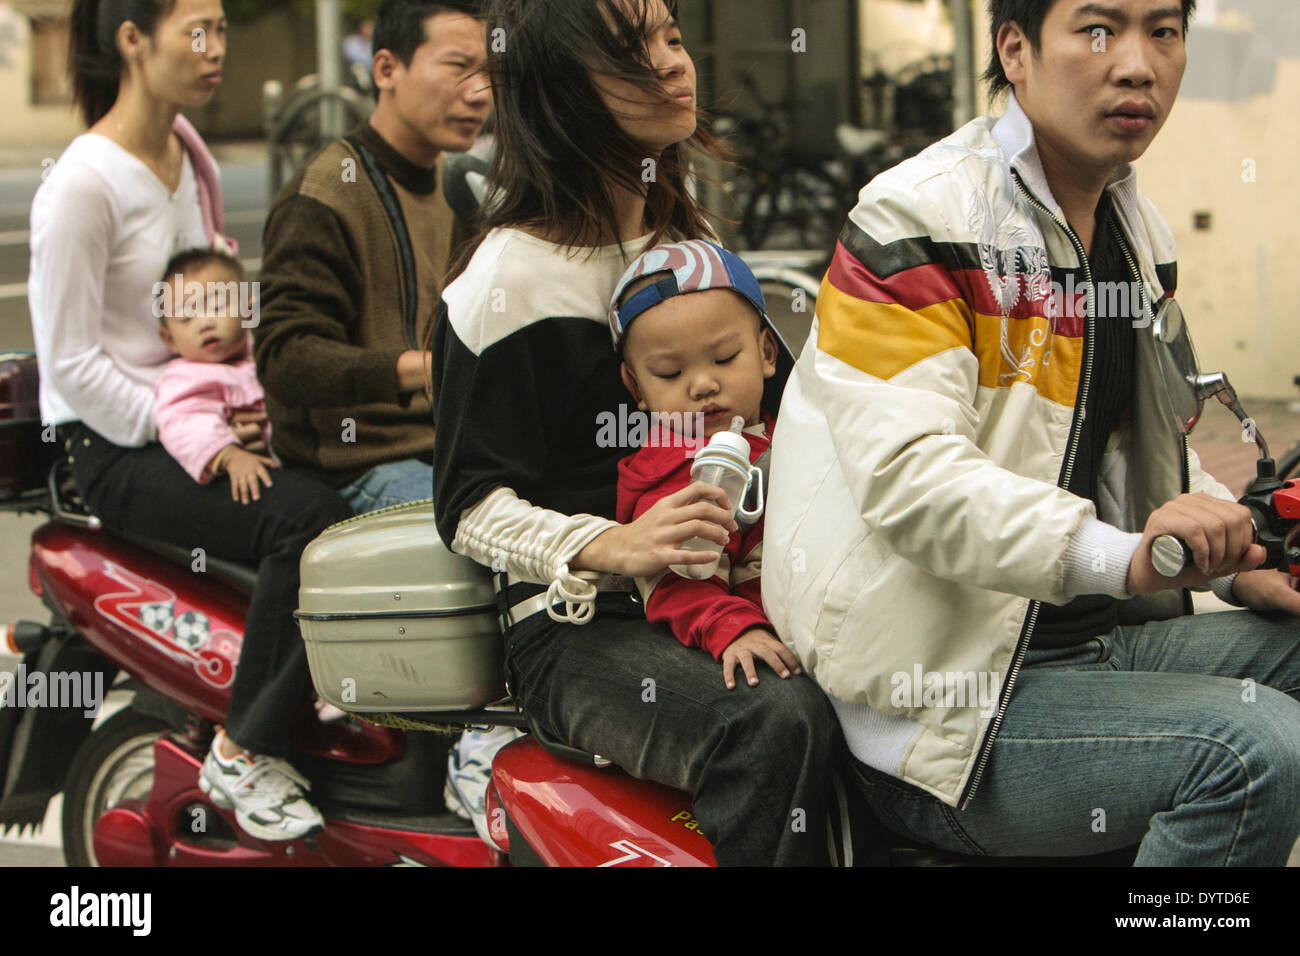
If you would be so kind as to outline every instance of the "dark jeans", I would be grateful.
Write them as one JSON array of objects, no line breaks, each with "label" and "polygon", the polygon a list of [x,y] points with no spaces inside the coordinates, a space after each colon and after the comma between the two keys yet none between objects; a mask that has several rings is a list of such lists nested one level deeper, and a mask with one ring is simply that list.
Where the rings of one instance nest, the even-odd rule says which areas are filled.
[{"label": "dark jeans", "polygon": [[1123,626],[1074,648],[1031,649],[1026,656],[983,777],[967,810],[954,810],[924,791],[858,763],[858,780],[879,820],[892,830],[939,847],[969,854],[1003,856],[1077,856],[1140,844],[1136,866],[1284,865],[1300,831],[1300,655],[1300,620],[1238,611],[1188,616],[1136,626]]},{"label": "dark jeans", "polygon": [[201,486],[158,443],[135,449],[117,446],[81,424],[66,429],[72,469],[87,506],[109,529],[159,539],[191,549],[199,546],[212,556],[258,565],[258,583],[250,599],[239,663],[234,680],[226,722],[228,737],[243,748],[274,756],[287,756],[289,729],[310,683],[304,643],[292,614],[297,607],[300,557],[305,546],[327,526],[353,516],[350,507],[335,491],[316,481],[275,468],[271,488],[262,487],[260,500],[244,506],[232,499],[228,477],[223,476]]},{"label": "dark jeans", "polygon": [[705,652],[682,645],[666,626],[647,623],[639,606],[621,597],[600,596],[596,617],[586,625],[556,624],[542,612],[517,623],[507,634],[506,667],[513,695],[534,722],[555,737],[585,751],[606,757],[635,777],[648,779],[692,793],[695,813],[720,865],[825,865],[828,861],[826,811],[830,800],[832,759],[840,730],[823,692],[806,676],[782,680],[760,664],[759,686],[750,688],[742,679],[731,692],[723,685],[721,665]]}]

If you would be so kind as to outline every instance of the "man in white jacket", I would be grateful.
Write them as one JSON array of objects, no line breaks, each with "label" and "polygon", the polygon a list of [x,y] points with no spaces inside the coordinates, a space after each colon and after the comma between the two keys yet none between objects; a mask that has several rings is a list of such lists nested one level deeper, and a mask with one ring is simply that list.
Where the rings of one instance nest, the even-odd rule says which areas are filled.
[{"label": "man in white jacket", "polygon": [[[866,799],[885,826],[955,852],[1004,856],[1087,855],[1139,844],[1138,864],[1282,864],[1299,834],[1300,662],[1295,621],[1243,611],[1192,618],[1186,588],[1209,587],[1233,603],[1300,616],[1300,599],[1282,571],[1253,571],[1263,559],[1245,508],[1202,470],[1167,408],[1151,335],[1153,308],[1175,291],[1177,271],[1170,230],[1137,190],[1133,166],[1170,114],[1186,63],[1184,35],[1195,0],[992,0],[994,93],[1010,87],[1004,116],[977,120],[870,183],[849,218],[819,296],[813,330],[787,388],[773,447],[762,591],[772,622],[835,703]],[[1150,542],[1167,532],[1189,543],[1196,567],[1168,580],[1151,567]]]}]

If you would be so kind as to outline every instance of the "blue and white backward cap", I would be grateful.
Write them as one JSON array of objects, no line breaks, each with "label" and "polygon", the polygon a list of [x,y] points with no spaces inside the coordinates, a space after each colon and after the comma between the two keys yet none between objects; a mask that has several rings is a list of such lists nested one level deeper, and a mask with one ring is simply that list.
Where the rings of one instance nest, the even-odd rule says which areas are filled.
[{"label": "blue and white backward cap", "polygon": [[[776,373],[765,384],[762,406],[774,414],[795,361],[793,355],[769,317],[760,284],[749,268],[740,257],[707,240],[698,239],[656,246],[636,258],[617,283],[608,311],[608,317],[613,343],[616,350],[631,323],[645,311],[676,295],[713,289],[730,289],[745,298],[758,313],[764,326],[770,330],[777,343]],[[637,280],[663,272],[663,277],[635,292],[620,308],[619,301],[627,288]]]}]

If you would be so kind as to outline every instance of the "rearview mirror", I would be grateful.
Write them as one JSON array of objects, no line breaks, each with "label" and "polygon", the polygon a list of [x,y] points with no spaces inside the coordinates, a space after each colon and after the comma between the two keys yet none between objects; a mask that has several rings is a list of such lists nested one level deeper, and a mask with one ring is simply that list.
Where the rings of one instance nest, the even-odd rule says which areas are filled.
[{"label": "rearview mirror", "polygon": [[1205,397],[1197,386],[1199,371],[1197,359],[1181,308],[1172,298],[1165,298],[1154,316],[1153,328],[1158,362],[1168,403],[1168,410],[1184,435],[1191,432],[1201,415]]},{"label": "rearview mirror", "polygon": [[[1189,434],[1198,422],[1207,398],[1217,398],[1245,425],[1249,420],[1225,374],[1221,372],[1201,373],[1194,348],[1181,308],[1173,298],[1165,298],[1159,306],[1152,326],[1157,358],[1169,412],[1183,434]],[[1251,432],[1259,448],[1261,458],[1270,458],[1268,447],[1258,429],[1252,427]]]}]

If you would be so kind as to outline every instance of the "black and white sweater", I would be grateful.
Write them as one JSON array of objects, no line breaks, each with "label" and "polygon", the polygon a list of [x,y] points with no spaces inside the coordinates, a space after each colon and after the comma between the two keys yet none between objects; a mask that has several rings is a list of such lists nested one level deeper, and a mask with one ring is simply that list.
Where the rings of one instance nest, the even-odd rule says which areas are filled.
[{"label": "black and white sweater", "polygon": [[646,241],[571,251],[514,229],[496,229],[485,238],[466,269],[443,293],[433,344],[437,438],[434,455],[434,487],[438,532],[451,549],[530,585],[511,586],[510,602],[544,590],[565,564],[597,536],[615,525],[617,461],[632,450],[599,434],[604,417],[636,409],[620,379],[606,314],[617,281]]}]

